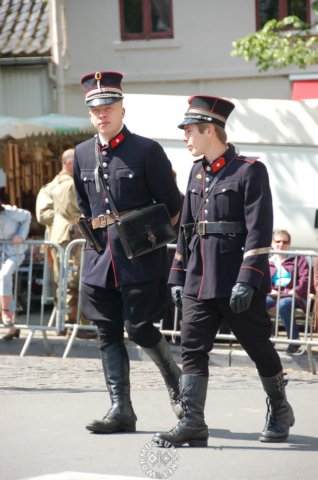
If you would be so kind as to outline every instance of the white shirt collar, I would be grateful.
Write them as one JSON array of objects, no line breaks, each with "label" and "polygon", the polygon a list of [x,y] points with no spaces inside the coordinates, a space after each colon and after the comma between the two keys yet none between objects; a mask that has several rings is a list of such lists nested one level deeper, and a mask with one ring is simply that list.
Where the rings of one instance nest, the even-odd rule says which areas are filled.
[{"label": "white shirt collar", "polygon": [[[105,146],[108,147],[110,143],[105,140],[103,138],[100,134],[98,134],[99,140],[102,146],[105,147]],[[122,124],[120,128],[116,134],[113,138],[115,138],[120,132],[123,128],[124,124]]]}]

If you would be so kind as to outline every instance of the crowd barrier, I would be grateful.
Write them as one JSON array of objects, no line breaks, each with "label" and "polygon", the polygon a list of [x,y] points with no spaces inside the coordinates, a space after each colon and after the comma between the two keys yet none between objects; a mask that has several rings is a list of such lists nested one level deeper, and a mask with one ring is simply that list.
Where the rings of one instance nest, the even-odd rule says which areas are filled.
[{"label": "crowd barrier", "polygon": [[[22,302],[22,312],[16,315],[16,327],[28,330],[27,338],[23,346],[20,356],[25,355],[34,335],[38,330],[42,334],[46,349],[50,353],[50,347],[47,337],[47,332],[52,331],[59,335],[66,327],[72,332],[66,343],[63,358],[68,357],[79,330],[96,331],[95,325],[80,324],[81,310],[81,284],[83,260],[84,240],[78,239],[70,242],[65,251],[57,244],[44,240],[28,240],[24,242],[28,247],[25,260],[15,276],[13,301],[18,312]],[[300,339],[294,340],[288,339],[287,335],[283,328],[278,310],[270,310],[270,314],[273,328],[271,340],[275,345],[285,346],[292,344],[301,345],[300,350],[294,355],[301,355],[307,352],[309,365],[312,372],[316,374],[316,366],[311,347],[318,347],[318,335],[313,331],[315,294],[312,287],[313,264],[318,252],[306,250],[287,250],[284,254],[295,256],[295,262],[300,255],[306,256],[309,267],[309,272],[306,311],[292,308],[291,325],[291,331],[295,320],[300,327],[301,331]],[[70,324],[65,321],[68,312],[66,308],[66,298],[69,279],[74,268],[78,268],[79,284],[76,323]],[[59,294],[54,301],[55,291],[52,279],[51,249],[55,249],[59,255]],[[174,317],[174,324],[172,329],[163,329],[162,321],[157,325],[164,335],[170,335],[174,343],[180,334],[178,327],[178,312],[175,308]],[[220,330],[217,335],[216,340],[231,344],[237,340],[231,332],[225,333]],[[81,262],[76,266],[71,260],[74,249],[81,247]],[[1,241],[0,246],[4,251],[9,242]],[[175,250],[176,245],[168,245],[169,249]],[[34,283],[38,288],[38,292],[34,293]],[[37,309],[33,306],[37,296]],[[295,295],[292,300],[295,306]],[[278,290],[278,300],[281,294]],[[272,253],[280,253],[273,250]]]},{"label": "crowd barrier", "polygon": [[[63,265],[64,257],[64,251],[59,244],[43,240],[25,240],[21,245],[26,245],[25,258],[14,275],[11,310],[14,312],[14,319],[16,327],[22,330],[24,329],[28,330],[27,338],[23,346],[20,356],[24,356],[34,335],[37,331],[41,332],[47,353],[52,352],[47,337],[47,331],[53,331],[58,334],[62,330],[64,313],[63,310],[63,298],[59,295],[54,302],[55,293],[52,278],[52,267],[50,264],[51,252],[53,248],[59,255],[59,285],[63,286],[64,278],[64,269]],[[14,252],[10,241],[0,240],[0,268],[6,259],[11,257]],[[1,328],[5,328],[3,324],[1,322]]]}]

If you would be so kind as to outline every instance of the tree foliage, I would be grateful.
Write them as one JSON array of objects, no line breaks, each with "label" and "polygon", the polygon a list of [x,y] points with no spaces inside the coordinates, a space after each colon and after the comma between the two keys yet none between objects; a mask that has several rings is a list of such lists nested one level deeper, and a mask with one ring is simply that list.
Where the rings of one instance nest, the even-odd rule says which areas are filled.
[{"label": "tree foliage", "polygon": [[[256,58],[256,65],[260,72],[264,72],[271,68],[282,68],[293,65],[303,68],[318,62],[318,36],[313,33],[313,29],[314,25],[308,25],[295,16],[289,16],[279,20],[272,19],[268,21],[263,28],[252,34],[233,42],[232,56],[242,56],[248,63]],[[312,3],[311,7],[318,12],[318,0]]]}]

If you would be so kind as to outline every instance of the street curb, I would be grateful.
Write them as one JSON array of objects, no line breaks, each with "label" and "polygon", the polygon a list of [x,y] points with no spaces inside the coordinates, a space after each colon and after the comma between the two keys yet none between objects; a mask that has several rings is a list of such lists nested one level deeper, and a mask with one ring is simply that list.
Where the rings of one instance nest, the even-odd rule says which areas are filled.
[{"label": "street curb", "polygon": [[[255,367],[254,363],[243,349],[237,349],[240,347],[230,348],[232,347],[226,348],[215,346],[209,356],[209,366],[228,367]],[[288,369],[308,371],[311,370],[307,354],[297,355],[289,355],[284,352],[278,351],[282,364],[284,369]],[[149,357],[141,348],[128,341],[127,348],[131,360],[151,361]],[[178,364],[182,364],[181,351],[181,347],[171,344],[170,346],[174,359]],[[316,363],[318,362],[318,354],[313,354],[313,357]]]},{"label": "street curb", "polygon": [[[242,348],[237,344],[230,346],[216,343],[210,355],[209,366],[230,367],[255,367],[254,363]],[[43,337],[38,334],[33,337],[25,356],[44,356],[63,357],[68,341],[65,337],[50,335],[47,342],[44,342]],[[97,340],[76,339],[73,344],[68,356],[71,358],[92,358],[100,359],[100,354]],[[305,353],[301,354],[289,355],[285,353],[285,346],[283,346],[284,351],[277,350],[284,368],[296,370],[312,371],[310,364],[308,355]],[[0,355],[12,355],[19,356],[25,343],[26,337],[22,337],[8,342],[4,342],[0,340]],[[125,340],[128,353],[131,360],[151,361],[150,357],[145,353],[143,349],[129,340]],[[178,364],[182,364],[181,349],[180,345],[169,343],[174,359]],[[318,364],[318,352],[313,352],[312,357],[316,364]]]}]

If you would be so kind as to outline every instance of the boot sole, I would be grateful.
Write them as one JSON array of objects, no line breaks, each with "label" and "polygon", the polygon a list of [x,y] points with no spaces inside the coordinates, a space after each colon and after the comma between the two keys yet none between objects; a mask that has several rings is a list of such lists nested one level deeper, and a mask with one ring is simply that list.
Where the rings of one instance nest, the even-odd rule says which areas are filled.
[{"label": "boot sole", "polygon": [[288,435],[287,435],[283,437],[259,437],[259,441],[261,442],[272,443],[281,443],[288,439]]},{"label": "boot sole", "polygon": [[[288,431],[288,434],[284,436],[280,437],[273,437],[261,436],[259,437],[259,441],[263,442],[272,443],[279,443],[283,442],[288,439],[289,433]],[[293,419],[290,423],[290,427],[293,427],[295,423],[295,418],[293,418]]]},{"label": "boot sole", "polygon": [[169,448],[172,446],[177,447],[175,448],[181,447],[185,445],[189,445],[189,447],[207,447],[208,445],[208,440],[186,440],[182,442],[170,442],[166,440],[154,437],[151,441],[158,447],[165,448]]},{"label": "boot sole", "polygon": [[93,433],[103,434],[122,433],[131,433],[136,432],[136,425],[123,426],[111,428],[104,427],[106,428],[96,426],[96,427],[89,425],[84,428]]}]

